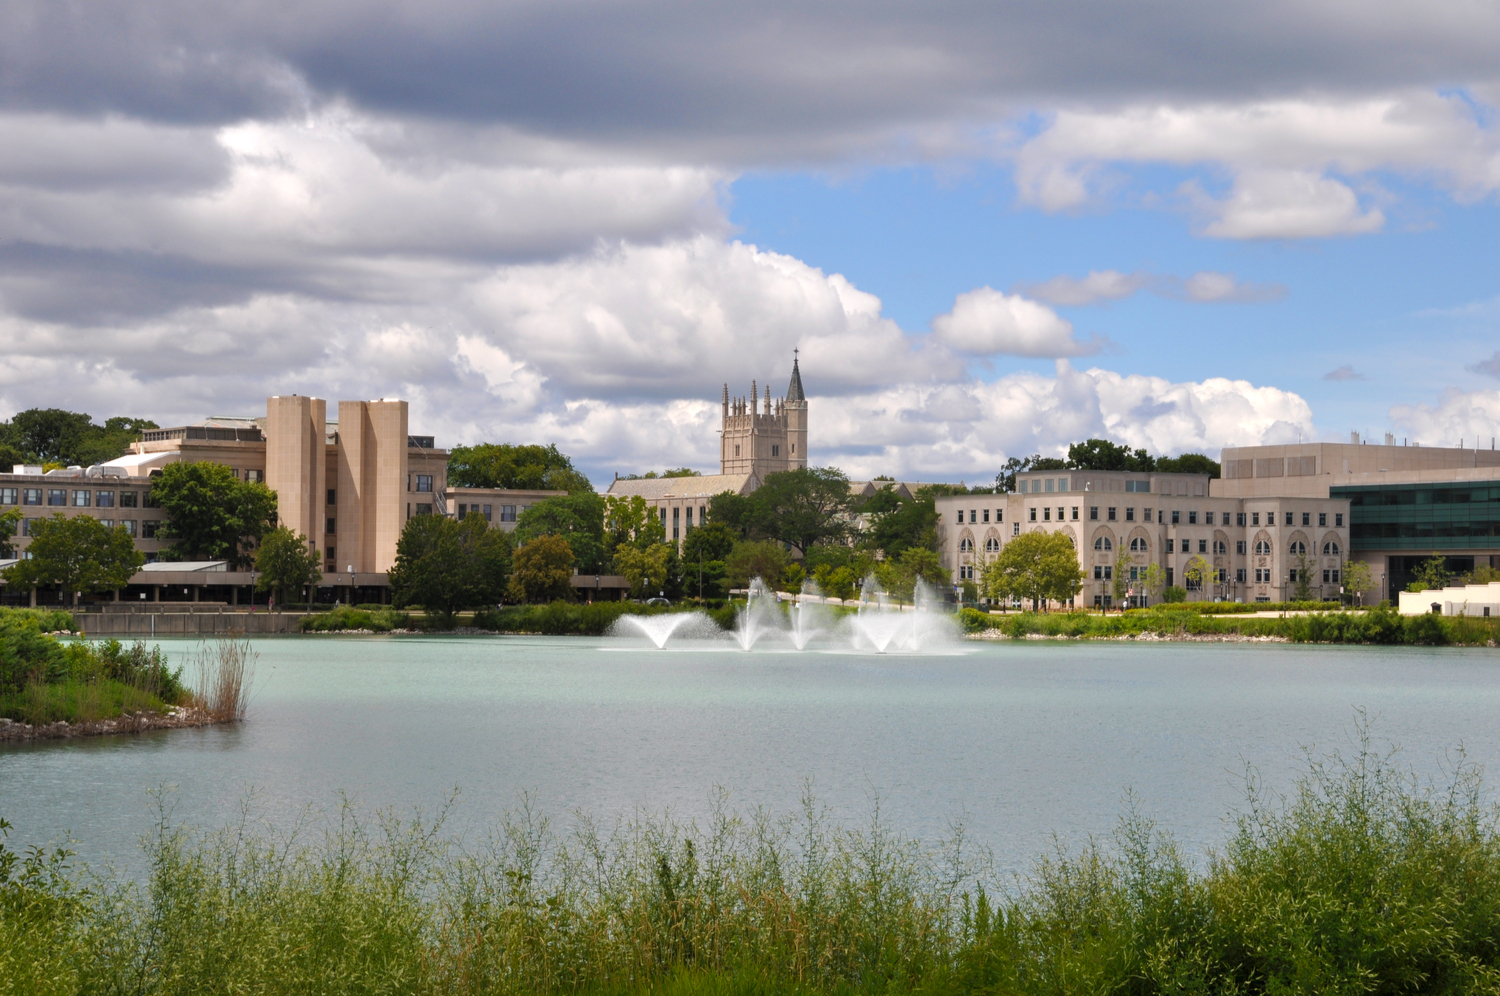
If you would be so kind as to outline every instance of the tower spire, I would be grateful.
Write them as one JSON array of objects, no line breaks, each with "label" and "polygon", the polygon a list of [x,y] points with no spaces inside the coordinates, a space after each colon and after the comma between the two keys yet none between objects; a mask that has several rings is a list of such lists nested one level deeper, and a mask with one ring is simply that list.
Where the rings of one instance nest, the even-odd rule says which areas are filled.
[{"label": "tower spire", "polygon": [[797,354],[799,353],[799,349],[794,349],[794,365],[786,398],[787,403],[800,404],[805,402],[805,397],[801,380]]}]

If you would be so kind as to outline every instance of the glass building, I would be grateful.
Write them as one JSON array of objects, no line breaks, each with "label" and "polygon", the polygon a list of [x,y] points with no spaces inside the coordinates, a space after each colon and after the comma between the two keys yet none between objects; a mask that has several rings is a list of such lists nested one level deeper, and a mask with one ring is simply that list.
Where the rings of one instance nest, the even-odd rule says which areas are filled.
[{"label": "glass building", "polygon": [[1449,571],[1465,574],[1479,564],[1494,566],[1500,555],[1500,474],[1496,480],[1484,481],[1336,486],[1330,488],[1330,496],[1350,501],[1350,552],[1361,559],[1375,561],[1383,553],[1386,565],[1385,597],[1392,598],[1412,580],[1416,567],[1436,554],[1445,556]]}]

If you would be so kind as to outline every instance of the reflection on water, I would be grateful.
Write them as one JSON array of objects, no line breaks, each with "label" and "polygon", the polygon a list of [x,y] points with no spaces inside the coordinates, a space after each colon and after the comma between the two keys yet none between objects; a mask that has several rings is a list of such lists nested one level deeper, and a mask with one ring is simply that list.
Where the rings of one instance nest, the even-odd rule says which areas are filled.
[{"label": "reflection on water", "polygon": [[[1461,742],[1481,764],[1500,759],[1500,656],[1488,651],[1273,646],[1034,642],[966,644],[953,656],[798,653],[789,639],[725,653],[736,644],[669,640],[661,652],[643,638],[305,637],[262,639],[249,721],[239,726],[0,748],[0,814],[17,826],[12,841],[24,845],[72,833],[83,856],[139,869],[136,841],[154,819],[149,790],[171,786],[177,820],[211,826],[227,823],[253,788],[263,817],[288,824],[309,803],[328,807],[343,790],[364,806],[436,807],[457,787],[456,831],[486,821],[530,789],[542,809],[562,817],[577,807],[607,818],[642,808],[689,818],[705,815],[714,785],[727,787],[737,808],[795,809],[805,778],[841,820],[860,821],[878,791],[883,813],[907,833],[934,839],[960,814],[1007,866],[1021,867],[1046,848],[1053,829],[1070,839],[1111,829],[1127,787],[1194,853],[1224,837],[1223,815],[1239,801],[1243,761],[1254,762],[1271,785],[1286,784],[1305,744],[1343,746],[1356,705],[1370,710],[1377,738],[1400,742],[1418,770],[1438,772],[1446,750]],[[162,641],[182,654],[194,643]]]}]

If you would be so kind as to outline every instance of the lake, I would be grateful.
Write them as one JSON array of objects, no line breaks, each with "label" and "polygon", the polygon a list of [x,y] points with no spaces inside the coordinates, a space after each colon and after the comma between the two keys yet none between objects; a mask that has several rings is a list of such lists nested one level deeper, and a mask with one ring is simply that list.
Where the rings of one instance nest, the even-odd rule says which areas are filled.
[{"label": "lake", "polygon": [[[156,819],[150,790],[167,786],[176,821],[214,827],[233,821],[247,797],[261,817],[286,826],[308,806],[331,808],[345,792],[361,806],[435,809],[456,789],[460,794],[449,829],[466,833],[532,792],[538,808],[565,821],[576,808],[608,818],[641,810],[702,817],[716,785],[728,790],[737,809],[795,810],[807,782],[841,822],[865,822],[878,795],[883,816],[904,833],[934,840],[956,817],[994,851],[1002,869],[1025,870],[1056,833],[1070,843],[1113,829],[1127,790],[1195,856],[1226,838],[1226,815],[1242,801],[1247,761],[1274,787],[1286,787],[1302,767],[1301,748],[1349,750],[1358,707],[1371,714],[1376,742],[1402,744],[1405,761],[1425,776],[1443,777],[1459,744],[1491,769],[1500,757],[1500,654],[1495,651],[1242,644],[1018,642],[965,644],[962,653],[940,656],[726,651],[722,645],[660,651],[627,639],[374,636],[261,638],[249,717],[243,725],[0,748],[0,814],[16,826],[10,843],[38,843],[71,835],[82,858],[140,873],[138,838]],[[163,648],[184,657],[196,643],[162,640]]]}]

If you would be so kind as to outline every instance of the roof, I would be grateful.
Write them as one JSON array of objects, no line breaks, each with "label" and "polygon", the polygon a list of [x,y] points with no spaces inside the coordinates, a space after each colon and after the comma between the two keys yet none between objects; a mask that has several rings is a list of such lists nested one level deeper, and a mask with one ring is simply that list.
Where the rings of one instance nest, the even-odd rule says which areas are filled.
[{"label": "roof", "polygon": [[794,365],[785,401],[790,402],[805,402],[805,398],[797,359],[794,355]]},{"label": "roof", "polygon": [[141,566],[141,572],[193,572],[228,571],[228,565],[226,561],[203,561],[181,562],[158,561]]},{"label": "roof", "polygon": [[622,496],[639,495],[649,501],[679,498],[706,498],[726,491],[747,495],[760,483],[753,474],[732,474],[728,475],[705,475],[692,477],[639,479],[632,480],[618,479],[613,482],[607,493],[611,495]]}]

